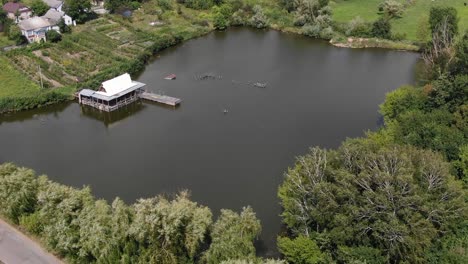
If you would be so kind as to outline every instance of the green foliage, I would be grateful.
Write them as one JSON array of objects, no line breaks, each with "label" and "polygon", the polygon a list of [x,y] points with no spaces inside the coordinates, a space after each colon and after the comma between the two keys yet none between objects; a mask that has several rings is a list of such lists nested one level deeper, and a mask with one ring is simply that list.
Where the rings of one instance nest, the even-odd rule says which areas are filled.
[{"label": "green foliage", "polygon": [[90,15],[91,6],[91,2],[88,0],[76,0],[72,1],[68,1],[64,3],[64,7],[63,8],[66,13],[74,19],[78,23],[83,23],[87,21]]},{"label": "green foliage", "polygon": [[451,73],[452,75],[461,74],[468,75],[468,32],[467,30],[464,34],[456,44],[455,47],[455,55],[453,64],[451,66]]},{"label": "green foliage", "polygon": [[63,18],[61,18],[58,23],[57,26],[59,27],[60,33],[64,34],[69,33],[73,32],[72,31],[71,27],[67,25],[66,24]]},{"label": "green foliage", "polygon": [[186,6],[193,9],[202,10],[210,9],[214,5],[214,1],[212,0],[178,0],[179,3],[183,3]]},{"label": "green foliage", "polygon": [[387,258],[382,255],[382,252],[378,249],[370,247],[366,247],[362,246],[354,247],[340,246],[338,247],[337,258],[339,263],[371,264],[375,264],[388,263]]},{"label": "green foliage", "polygon": [[261,228],[260,223],[251,207],[247,207],[242,210],[240,215],[230,210],[221,210],[221,214],[213,226],[211,233],[212,242],[209,248],[205,253],[204,258],[207,264],[215,264],[232,259],[240,259],[255,256],[255,249],[253,243],[254,239],[260,234]]},{"label": "green foliage", "polygon": [[286,237],[278,237],[278,248],[280,252],[285,258],[289,263],[302,264],[309,264],[326,263],[326,259],[325,254],[321,252],[315,241],[309,238],[302,235],[300,235],[293,239]]},{"label": "green foliage", "polygon": [[33,212],[36,204],[37,184],[35,181],[34,171],[22,168],[18,168],[12,164],[6,164],[0,165],[0,213],[4,215],[16,224],[21,217],[29,213]]},{"label": "green foliage", "polygon": [[293,234],[313,237],[321,249],[336,257],[336,246],[365,247],[379,249],[383,256],[375,256],[374,251],[366,254],[378,259],[387,255],[390,263],[407,262],[412,263],[424,261],[426,251],[438,235],[442,236],[443,232],[466,216],[465,192],[449,172],[449,166],[438,154],[428,151],[396,145],[383,145],[370,139],[347,140],[337,151],[327,151],[317,148],[311,149],[310,153],[297,159],[296,167],[288,170],[284,183],[280,186],[279,195],[284,210],[282,214],[284,222]]},{"label": "green foliage", "polygon": [[268,27],[269,23],[269,21],[265,14],[264,13],[262,7],[258,5],[255,5],[253,9],[254,14],[251,19],[250,22],[250,24],[254,27],[259,28],[259,29]]},{"label": "green foliage", "polygon": [[232,15],[232,11],[230,6],[226,4],[224,4],[219,7],[217,6],[213,7],[213,11],[214,15],[213,20],[213,24],[216,29],[222,30],[226,29],[229,25],[229,20]]},{"label": "green foliage", "polygon": [[392,35],[391,34],[391,26],[390,22],[386,19],[382,18],[380,18],[372,24],[372,28],[371,33],[372,31],[372,36],[379,38],[390,39]]},{"label": "green foliage", "polygon": [[47,41],[49,41],[53,43],[56,43],[62,40],[62,35],[56,31],[54,30],[50,30],[46,32],[46,37]]},{"label": "green foliage", "polygon": [[348,36],[361,37],[370,37],[371,35],[372,24],[365,22],[360,16],[353,18],[351,21],[346,24],[345,34]]},{"label": "green foliage", "polygon": [[9,26],[8,37],[9,39],[15,41],[17,45],[20,45],[25,44],[28,42],[26,38],[22,35],[21,31],[17,25],[11,25]]},{"label": "green foliage", "polygon": [[426,102],[427,98],[421,89],[410,86],[403,86],[387,94],[385,101],[380,107],[380,112],[384,117],[386,121],[390,121],[403,113],[412,110],[416,110],[423,109]]},{"label": "green foliage", "polygon": [[431,89],[429,93],[428,103],[431,108],[442,108],[446,109],[452,113],[460,106],[468,101],[468,75],[457,75],[454,79],[443,76],[433,82],[432,81]]},{"label": "green foliage", "polygon": [[[276,264],[284,262],[256,259],[253,241],[260,232],[260,223],[250,207],[244,208],[240,215],[229,210],[222,210],[221,215],[216,223],[212,225],[212,214],[210,209],[189,200],[188,192],[182,192],[172,200],[159,196],[154,198],[138,200],[135,204],[128,206],[118,198],[110,205],[105,200],[95,200],[89,188],[75,189],[50,181],[46,176],[36,177],[33,171],[17,167],[12,164],[2,164],[0,168],[0,213],[39,237],[56,253],[74,263],[196,263],[203,254],[207,263],[218,263],[222,260],[243,259],[253,264],[267,263]],[[209,250],[203,253],[209,245]],[[207,238],[211,237],[211,244]]]},{"label": "green foliage", "polygon": [[172,10],[173,8],[173,0],[158,0],[157,2],[159,7],[161,7],[161,9],[166,10]]},{"label": "green foliage", "polygon": [[386,0],[380,4],[378,8],[380,12],[382,12],[387,18],[391,18],[400,17],[403,15],[404,8],[402,4],[400,2],[393,0]]},{"label": "green foliage", "polygon": [[445,24],[447,25],[449,39],[453,39],[458,32],[458,22],[459,20],[456,9],[452,7],[432,7],[430,11],[429,20],[430,27],[432,34],[437,34]]},{"label": "green foliage", "polygon": [[31,5],[30,7],[32,11],[35,16],[43,16],[49,10],[49,6],[44,2],[41,0],[34,0]]},{"label": "green foliage", "polygon": [[389,123],[388,126],[389,133],[393,135],[395,142],[403,144],[408,144],[419,147],[419,148],[430,149],[442,152],[447,159],[450,160],[457,159],[458,156],[459,146],[463,144],[464,140],[464,136],[462,132],[452,125],[454,121],[454,118],[452,114],[446,110],[438,109],[427,113],[419,110],[406,112],[401,115],[394,121]]}]

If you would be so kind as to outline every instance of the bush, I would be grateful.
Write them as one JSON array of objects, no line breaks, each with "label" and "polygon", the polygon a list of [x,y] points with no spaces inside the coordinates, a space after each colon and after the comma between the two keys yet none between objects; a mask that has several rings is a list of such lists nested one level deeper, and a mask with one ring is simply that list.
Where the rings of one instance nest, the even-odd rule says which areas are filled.
[{"label": "bush", "polygon": [[327,27],[323,29],[320,34],[320,38],[328,40],[332,39],[334,35],[334,32],[332,28],[331,27]]},{"label": "bush", "polygon": [[260,29],[261,28],[265,28],[267,27],[269,23],[268,19],[264,13],[263,14],[263,10],[260,5],[255,5],[253,9],[254,13],[254,15],[251,19],[251,24],[252,26]]},{"label": "bush", "polygon": [[389,39],[391,38],[391,26],[390,22],[387,19],[381,18],[379,19],[373,23],[372,28],[372,35],[373,37]]},{"label": "bush", "polygon": [[41,0],[34,0],[31,5],[31,9],[32,9],[34,15],[37,16],[43,16],[49,10],[49,6],[44,2]]},{"label": "bush", "polygon": [[353,18],[351,21],[346,24],[345,29],[345,35],[347,36],[362,37],[367,37],[371,36],[372,25],[369,23],[365,22],[360,16]]},{"label": "bush", "polygon": [[384,13],[388,18],[401,17],[403,13],[404,8],[402,4],[396,1],[392,0],[386,0],[380,4],[378,8],[380,12]]},{"label": "bush", "polygon": [[62,38],[61,34],[54,30],[50,30],[46,32],[46,39],[51,42],[54,43],[56,43],[62,40]]},{"label": "bush", "polygon": [[296,15],[294,19],[294,23],[293,21],[294,26],[300,27],[304,26],[307,22],[306,17],[302,15]]},{"label": "bush", "polygon": [[158,6],[162,8],[160,9],[167,10],[172,10],[173,8],[173,1],[171,0],[158,0]]},{"label": "bush", "polygon": [[316,38],[320,37],[321,29],[319,25],[306,25],[302,27],[302,34],[303,34],[307,36]]}]

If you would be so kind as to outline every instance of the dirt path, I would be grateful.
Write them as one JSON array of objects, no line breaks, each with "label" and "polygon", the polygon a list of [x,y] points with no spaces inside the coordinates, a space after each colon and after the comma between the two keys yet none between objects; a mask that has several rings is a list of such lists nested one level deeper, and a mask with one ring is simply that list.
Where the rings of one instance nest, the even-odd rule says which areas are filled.
[{"label": "dirt path", "polygon": [[0,263],[11,264],[64,264],[60,260],[45,250],[36,242],[29,238],[9,224],[0,219]]}]

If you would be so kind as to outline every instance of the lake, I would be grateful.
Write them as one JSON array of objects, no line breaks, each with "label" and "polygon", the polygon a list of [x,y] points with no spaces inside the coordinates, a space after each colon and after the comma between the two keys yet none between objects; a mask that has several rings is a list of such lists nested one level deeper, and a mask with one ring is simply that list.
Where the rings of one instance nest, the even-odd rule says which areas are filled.
[{"label": "lake", "polygon": [[[159,53],[136,79],[147,84],[148,90],[180,98],[184,101],[177,109],[152,103],[138,103],[113,113],[101,113],[96,110],[80,106],[75,102],[60,104],[41,109],[0,116],[0,163],[8,161],[32,168],[58,182],[78,187],[89,184],[97,197],[112,200],[116,195],[130,203],[141,197],[148,197],[164,193],[169,195],[185,189],[191,190],[193,200],[208,206],[217,214],[222,207],[240,211],[243,206],[251,205],[262,222],[263,232],[257,245],[260,256],[276,256],[276,237],[281,229],[280,209],[277,190],[287,168],[293,166],[296,156],[304,154],[312,145],[335,149],[345,138],[363,136],[366,130],[376,130],[382,123],[377,106],[384,101],[386,93],[402,85],[414,83],[419,55],[414,53],[375,49],[358,50],[333,47],[326,42],[278,32],[236,28],[225,32],[215,32]],[[194,77],[207,73],[221,77],[213,80],[198,80]],[[169,81],[163,78],[172,73],[177,75],[177,80]],[[267,83],[266,89],[252,86],[255,82]]]}]

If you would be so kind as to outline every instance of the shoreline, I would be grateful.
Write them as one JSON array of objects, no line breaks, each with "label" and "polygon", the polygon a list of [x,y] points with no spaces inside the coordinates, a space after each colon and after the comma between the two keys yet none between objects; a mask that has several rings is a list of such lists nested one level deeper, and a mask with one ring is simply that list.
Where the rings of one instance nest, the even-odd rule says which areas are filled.
[{"label": "shoreline", "polygon": [[[21,97],[8,97],[0,98],[0,114],[11,113],[48,106],[67,101],[71,101],[75,100],[75,94],[78,89],[84,86],[88,86],[86,83],[68,88],[74,91],[69,94],[61,92],[60,89],[66,87],[56,88],[43,92],[41,92],[37,95]],[[297,35],[312,39],[328,41],[329,45],[341,48],[352,48],[356,49],[381,48],[391,50],[413,52],[419,52],[420,48],[415,45],[402,42],[397,42],[389,40],[379,39],[356,38],[352,37],[344,38],[335,38],[330,40],[318,38],[311,38],[292,28],[281,28],[271,24],[266,30],[275,30],[284,33]],[[189,38],[175,41],[175,36],[171,35],[172,41],[169,37],[163,40],[169,41],[168,45],[159,46],[156,44],[141,51],[131,63],[136,66],[126,70],[132,75],[138,74],[144,71],[149,62],[159,52],[168,48],[177,46],[191,40],[213,33],[217,29],[211,28],[198,32]],[[87,82],[100,82],[102,78],[96,77]],[[26,102],[32,98],[35,98],[37,102],[31,103]],[[146,58],[147,53],[151,54]],[[24,47],[20,49],[25,49],[29,47]],[[18,70],[22,74],[26,73]],[[250,27],[248,26],[239,26],[242,27]],[[7,57],[4,52],[4,55],[0,55]],[[230,26],[225,31],[229,30]],[[17,107],[12,107],[13,104]]]}]

